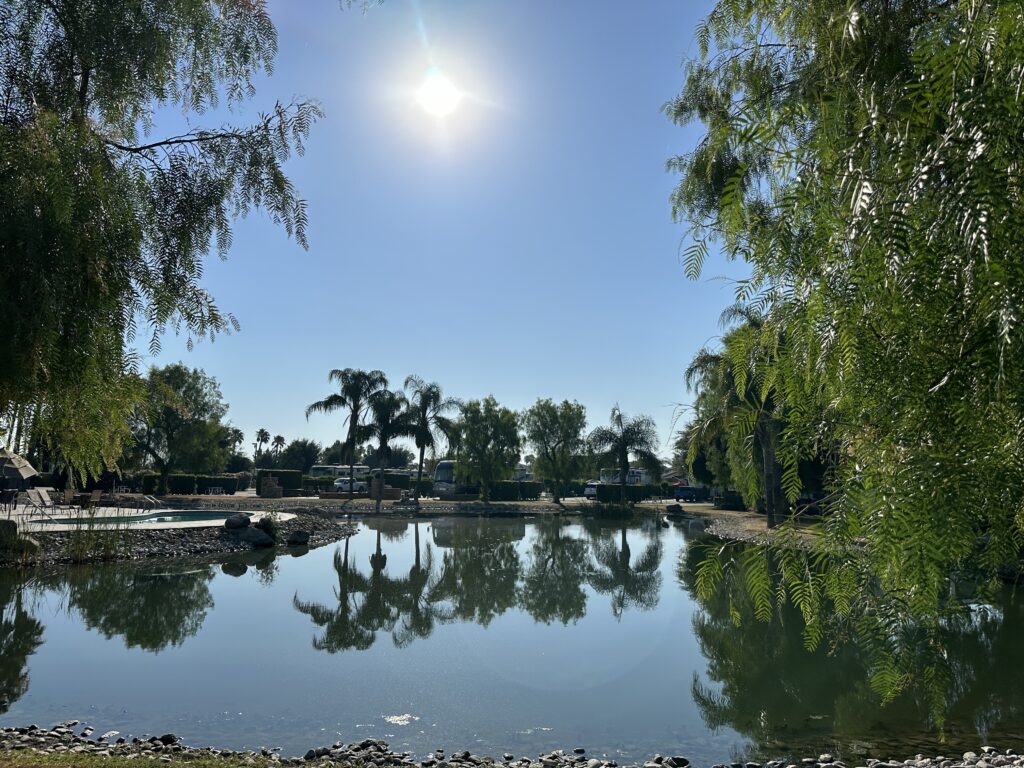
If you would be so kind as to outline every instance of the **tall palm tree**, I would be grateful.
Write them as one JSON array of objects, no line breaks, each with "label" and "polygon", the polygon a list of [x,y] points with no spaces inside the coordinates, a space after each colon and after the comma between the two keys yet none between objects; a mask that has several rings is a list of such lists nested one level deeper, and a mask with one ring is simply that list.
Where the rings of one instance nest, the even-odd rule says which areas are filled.
[{"label": "tall palm tree", "polygon": [[424,463],[425,452],[427,448],[434,449],[437,443],[438,432],[450,441],[455,431],[455,421],[445,415],[456,410],[462,405],[457,398],[444,397],[440,385],[435,382],[427,383],[419,376],[411,375],[405,379],[404,388],[410,391],[409,411],[413,414],[414,428],[413,438],[419,453],[416,486],[414,490],[414,499],[418,501]]},{"label": "tall palm tree", "polygon": [[271,445],[272,450],[275,455],[279,455],[284,448],[286,444],[285,438],[281,435],[276,435],[273,439]]},{"label": "tall palm tree", "polygon": [[256,433],[254,445],[254,453],[253,460],[255,465],[262,450],[262,446],[268,443],[271,438],[270,433],[264,428],[259,428]]},{"label": "tall palm tree", "polygon": [[593,450],[601,461],[613,461],[619,470],[620,500],[622,504],[626,503],[626,484],[631,455],[656,477],[660,477],[661,463],[656,453],[658,441],[656,429],[653,419],[644,415],[629,418],[617,405],[612,408],[609,426],[596,428],[588,438]]},{"label": "tall palm tree", "polygon": [[368,408],[371,420],[361,429],[360,438],[377,440],[378,446],[377,450],[379,477],[377,486],[376,513],[380,514],[384,484],[384,478],[391,453],[391,443],[396,437],[413,437],[415,424],[413,415],[408,408],[408,400],[403,392],[384,389],[375,392],[368,398]]},{"label": "tall palm tree", "polygon": [[360,421],[366,412],[370,397],[388,386],[386,375],[380,370],[365,371],[358,369],[332,369],[329,374],[329,382],[338,383],[339,391],[306,407],[306,419],[314,412],[327,413],[346,409],[347,436],[344,445],[344,455],[349,465],[349,499],[353,499],[354,481],[354,471],[356,448],[361,441],[360,432]]},{"label": "tall palm tree", "polygon": [[231,427],[229,430],[229,441],[232,447],[232,453],[237,452],[238,446],[244,442],[244,433],[238,427]]}]

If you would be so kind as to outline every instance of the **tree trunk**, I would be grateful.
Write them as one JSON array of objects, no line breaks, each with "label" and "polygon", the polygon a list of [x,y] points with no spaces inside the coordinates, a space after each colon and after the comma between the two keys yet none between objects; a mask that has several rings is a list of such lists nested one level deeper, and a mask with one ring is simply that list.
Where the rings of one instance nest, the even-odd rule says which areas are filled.
[{"label": "tree trunk", "polygon": [[628,454],[620,457],[620,502],[624,507],[627,503],[626,492],[626,481],[629,467],[628,462]]},{"label": "tree trunk", "polygon": [[379,449],[378,455],[380,459],[379,464],[379,471],[380,471],[375,510],[376,514],[380,515],[382,503],[383,491],[385,484],[385,475],[388,464],[386,455],[387,449],[387,445],[383,442]]},{"label": "tree trunk", "polygon": [[775,528],[781,523],[785,513],[785,500],[781,491],[780,472],[780,467],[777,460],[776,439],[775,431],[769,417],[760,417],[757,429],[757,438],[761,448],[763,469],[763,494],[767,518],[767,525],[769,529]]},{"label": "tree trunk", "polygon": [[414,522],[415,548],[415,567],[418,572],[421,567],[420,544],[420,536],[418,526],[418,522]]},{"label": "tree trunk", "polygon": [[[414,499],[417,503],[419,499],[421,481],[424,462],[425,448],[425,444],[420,446],[419,457],[416,486],[414,490]],[[418,530],[417,535],[418,537]]]}]

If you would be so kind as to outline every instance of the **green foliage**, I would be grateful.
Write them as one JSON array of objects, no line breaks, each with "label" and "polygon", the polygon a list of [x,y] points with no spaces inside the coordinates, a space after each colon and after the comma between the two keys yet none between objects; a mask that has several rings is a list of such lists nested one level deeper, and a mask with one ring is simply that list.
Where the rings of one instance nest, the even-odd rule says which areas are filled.
[{"label": "green foliage", "polygon": [[0,316],[0,410],[8,432],[43,444],[62,466],[94,475],[116,463],[129,430],[125,418],[140,397],[131,342],[142,332],[155,352],[165,326],[198,338],[238,328],[233,316],[223,314],[199,282],[211,245],[223,258],[231,247],[231,217],[263,208],[305,247],[306,208],[283,171],[283,165],[302,145],[320,110],[311,103],[276,104],[251,125],[189,130],[171,138],[148,137],[157,109],[178,106],[192,117],[224,99],[238,105],[252,96],[255,77],[272,66],[277,36],[263,4],[225,0],[208,3],[172,2],[135,6],[116,3],[54,3],[25,0],[0,6],[0,27],[6,31],[0,50],[0,161],[5,181],[0,190]]},{"label": "green foliage", "polygon": [[485,502],[490,501],[490,489],[493,484],[510,476],[519,459],[520,451],[520,440],[516,412],[499,405],[492,395],[482,400],[471,400],[463,406],[462,417],[459,423],[459,449],[457,463],[457,475],[473,483],[479,483],[481,496]]},{"label": "green foliage", "polygon": [[291,441],[280,453],[277,458],[277,464],[280,468],[298,470],[304,473],[308,473],[311,467],[319,462],[319,458],[322,452],[321,445],[316,441],[299,438]]},{"label": "green foliage", "polygon": [[[721,1],[708,19],[701,54],[689,65],[683,91],[666,109],[677,122],[703,121],[707,133],[694,151],[669,163],[683,175],[673,199],[674,212],[693,226],[689,268],[696,273],[712,239],[731,257],[749,261],[752,277],[739,285],[736,298],[765,318],[760,328],[744,331],[734,348],[725,347],[737,393],[752,391],[786,413],[776,441],[782,488],[791,499],[801,491],[800,460],[816,454],[835,456],[831,516],[826,524],[829,557],[850,557],[861,579],[842,583],[869,591],[869,604],[896,605],[928,627],[943,613],[950,578],[976,566],[986,580],[1017,564],[1024,539],[1024,448],[1023,255],[1019,141],[1024,112],[1017,81],[1024,61],[1024,17],[1013,3],[899,3],[831,0],[780,7],[774,0]],[[791,576],[811,640],[823,631],[813,609],[822,587],[787,566],[782,574]],[[900,676],[880,666],[878,679],[892,682]]]},{"label": "green foliage", "polygon": [[273,515],[268,515],[259,519],[254,525],[254,527],[266,533],[270,538],[276,542],[278,539],[279,531],[277,521]]},{"label": "green foliage", "polygon": [[[663,498],[663,491],[660,485],[648,484],[626,484],[625,489],[625,500],[630,503],[635,503],[652,498]],[[622,487],[617,484],[600,484],[595,487],[597,491],[596,500],[603,503],[617,504],[622,502]]]},{"label": "green foliage", "polygon": [[533,468],[535,476],[548,480],[557,504],[572,479],[579,476],[582,466],[581,456],[586,444],[584,433],[586,425],[586,412],[584,407],[576,401],[564,401],[559,405],[548,399],[539,400],[522,414],[522,424],[526,439],[536,452]]},{"label": "green foliage", "polygon": [[609,426],[596,428],[588,438],[591,450],[595,454],[598,463],[612,463],[619,471],[619,502],[626,503],[628,494],[626,482],[631,456],[651,472],[655,478],[660,478],[661,470],[661,462],[656,453],[658,441],[654,421],[648,416],[630,417],[623,413],[616,404],[611,411]]},{"label": "green foliage", "polygon": [[134,411],[131,421],[135,450],[140,457],[149,461],[164,474],[174,469],[208,473],[224,471],[230,451],[231,428],[221,422],[227,411],[216,380],[199,369],[190,369],[180,363],[151,369],[145,382],[147,397]]},{"label": "green foliage", "polygon": [[538,499],[543,488],[543,484],[539,482],[517,481],[498,481],[490,484],[489,501],[515,501],[534,500]]},{"label": "green foliage", "polygon": [[268,476],[275,478],[279,487],[286,491],[293,490],[300,490],[303,486],[303,476],[301,471],[295,470],[273,469],[261,469],[256,472],[255,488],[257,495],[261,492],[263,478]]},{"label": "green foliage", "polygon": [[184,474],[172,474],[167,477],[167,493],[174,494],[191,495],[196,493],[196,475]]}]

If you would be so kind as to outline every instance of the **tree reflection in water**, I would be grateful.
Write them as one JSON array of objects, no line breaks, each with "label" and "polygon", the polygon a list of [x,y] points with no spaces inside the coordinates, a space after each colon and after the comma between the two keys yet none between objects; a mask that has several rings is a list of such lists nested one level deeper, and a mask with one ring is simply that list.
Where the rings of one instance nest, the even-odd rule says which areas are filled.
[{"label": "tree reflection in water", "polygon": [[213,602],[209,587],[214,571],[213,565],[165,563],[159,566],[142,566],[127,564],[109,564],[73,568],[50,580],[50,586],[66,593],[68,608],[77,611],[88,628],[97,630],[107,638],[121,636],[128,648],[137,647],[150,651],[160,651],[170,646],[178,646],[198,632]]},{"label": "tree reflection in water", "polygon": [[25,609],[24,604],[25,585],[20,575],[3,569],[0,573],[0,714],[4,713],[27,692],[29,685],[27,667],[28,659],[42,643],[43,625]]},{"label": "tree reflection in water", "polygon": [[[658,567],[662,554],[658,528],[644,531],[649,542],[634,563],[627,537],[627,528],[638,528],[629,521],[616,522],[613,539],[609,532],[591,528],[590,541],[565,533],[566,523],[559,518],[542,518],[532,523],[534,537],[521,555],[519,542],[526,537],[527,525],[522,519],[449,518],[432,521],[433,544],[443,552],[440,558],[434,556],[435,548],[422,542],[419,521],[368,519],[364,524],[375,532],[375,550],[369,558],[369,572],[360,571],[348,554],[348,540],[333,560],[338,582],[335,592],[337,605],[328,606],[294,597],[294,606],[325,631],[313,641],[314,647],[330,652],[369,649],[379,634],[390,633],[393,643],[400,648],[430,636],[438,626],[458,621],[487,625],[509,610],[522,609],[538,623],[574,623],[585,615],[589,588],[598,593],[611,595],[613,613],[618,618],[628,609],[647,610],[657,605],[661,581]],[[388,547],[404,539],[412,541],[414,561],[407,574],[393,576],[388,570]]]},{"label": "tree reflection in water", "polygon": [[[911,615],[894,624],[882,643],[873,631],[831,619],[828,640],[813,651],[806,648],[801,613],[788,602],[778,605],[768,621],[759,620],[742,573],[722,579],[713,595],[701,598],[695,585],[698,566],[707,556],[735,562],[744,547],[707,538],[691,542],[679,564],[679,584],[696,598],[702,610],[694,615],[693,628],[701,651],[708,661],[707,674],[714,686],[694,677],[691,693],[708,728],[728,726],[752,740],[751,756],[761,757],[787,750],[795,754],[834,744],[853,753],[891,743],[894,749],[933,749],[936,739],[958,750],[975,749],[981,743],[1019,739],[1024,710],[1024,603],[1008,588],[999,591],[992,606],[972,600],[952,611],[939,627],[918,626]],[[879,668],[900,670],[905,684],[891,700],[870,684]]]}]

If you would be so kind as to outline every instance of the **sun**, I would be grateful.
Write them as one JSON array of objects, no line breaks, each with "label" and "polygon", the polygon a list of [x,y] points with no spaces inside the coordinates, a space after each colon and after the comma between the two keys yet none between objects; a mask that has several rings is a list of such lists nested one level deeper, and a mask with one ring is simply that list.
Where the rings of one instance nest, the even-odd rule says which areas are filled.
[{"label": "sun", "polygon": [[437,117],[445,117],[456,110],[463,98],[463,93],[446,77],[439,71],[435,69],[428,73],[427,77],[416,93],[416,99],[425,111]]}]

